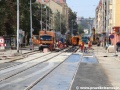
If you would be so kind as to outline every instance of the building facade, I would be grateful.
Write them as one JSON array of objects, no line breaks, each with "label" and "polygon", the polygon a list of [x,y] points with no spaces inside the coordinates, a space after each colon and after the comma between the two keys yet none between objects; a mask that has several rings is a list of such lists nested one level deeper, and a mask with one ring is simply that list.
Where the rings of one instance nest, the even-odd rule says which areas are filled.
[{"label": "building facade", "polygon": [[58,10],[62,16],[63,15],[66,20],[66,28],[68,31],[68,13],[69,15],[68,11],[69,13],[69,8],[66,3],[66,0],[38,0],[38,2],[46,4],[47,6],[51,8],[52,12],[53,12],[52,19],[51,24],[52,22],[51,28],[54,29],[54,15]]},{"label": "building facade", "polygon": [[102,20],[103,22],[102,18],[103,20],[102,15],[102,0],[100,0],[100,1],[96,9],[96,14],[95,21],[95,25],[96,33],[99,34],[103,32],[104,32],[103,30],[103,26],[102,28],[103,24]]},{"label": "building facade", "polygon": [[[97,5],[96,14],[96,24],[95,28],[99,33],[100,31],[100,34],[105,36],[105,41],[103,42],[108,43],[109,43],[110,40],[111,42],[111,44],[116,45],[116,42],[120,41],[120,0],[100,0],[100,2],[98,6]],[[110,38],[110,35],[112,35],[115,37]],[[101,6],[100,4],[101,2]]]},{"label": "building facade", "polygon": [[112,43],[112,44],[116,45],[116,42],[120,41],[120,0],[111,0],[112,8],[111,13],[112,11],[111,15],[112,13],[112,33],[110,33],[114,35],[114,38],[111,39]]}]

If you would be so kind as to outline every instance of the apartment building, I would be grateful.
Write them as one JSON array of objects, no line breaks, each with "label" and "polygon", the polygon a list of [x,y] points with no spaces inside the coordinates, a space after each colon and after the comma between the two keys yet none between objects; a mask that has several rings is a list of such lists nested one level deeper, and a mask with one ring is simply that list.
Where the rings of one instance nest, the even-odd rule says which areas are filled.
[{"label": "apartment building", "polygon": [[[102,2],[101,7],[97,7],[96,12],[96,30],[99,30],[97,31],[101,30],[103,32],[99,32],[102,34],[100,35],[105,35],[106,42],[105,40],[105,42],[109,43],[109,39],[110,39],[112,44],[115,45],[116,45],[116,42],[120,41],[120,0],[100,0],[101,4]],[[113,36],[112,38],[108,37],[112,35]]]},{"label": "apartment building", "polygon": [[120,0],[111,0],[112,8],[111,12],[112,16],[112,34],[114,34],[114,38],[112,39],[111,40],[114,45],[116,44],[116,42],[120,41]]},{"label": "apartment building", "polygon": [[102,0],[100,0],[100,1],[96,9],[96,14],[95,21],[95,25],[96,33],[99,34],[104,32],[103,29],[104,31],[103,27],[103,23],[102,20],[103,22],[102,18],[103,20],[102,15]]}]

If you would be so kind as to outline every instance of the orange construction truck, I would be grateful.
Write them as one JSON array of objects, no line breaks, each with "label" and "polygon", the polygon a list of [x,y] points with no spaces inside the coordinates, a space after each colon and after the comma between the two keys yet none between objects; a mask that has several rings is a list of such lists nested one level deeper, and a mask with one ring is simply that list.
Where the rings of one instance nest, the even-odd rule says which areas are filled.
[{"label": "orange construction truck", "polygon": [[72,36],[71,39],[71,45],[73,45],[78,46],[81,42],[81,37],[79,36]]},{"label": "orange construction truck", "polygon": [[56,43],[55,36],[55,32],[53,31],[49,31],[43,30],[45,31],[40,31],[39,34],[39,50],[43,50],[43,48],[47,48],[52,51],[53,50],[55,49]]}]

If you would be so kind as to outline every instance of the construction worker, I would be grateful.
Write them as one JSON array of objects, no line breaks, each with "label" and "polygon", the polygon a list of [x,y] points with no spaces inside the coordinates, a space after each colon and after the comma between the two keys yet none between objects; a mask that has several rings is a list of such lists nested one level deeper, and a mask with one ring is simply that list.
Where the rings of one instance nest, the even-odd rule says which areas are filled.
[{"label": "construction worker", "polygon": [[92,43],[89,39],[88,44],[88,49],[91,49]]},{"label": "construction worker", "polygon": [[80,47],[80,48],[83,53],[84,49],[84,42],[81,42]]}]

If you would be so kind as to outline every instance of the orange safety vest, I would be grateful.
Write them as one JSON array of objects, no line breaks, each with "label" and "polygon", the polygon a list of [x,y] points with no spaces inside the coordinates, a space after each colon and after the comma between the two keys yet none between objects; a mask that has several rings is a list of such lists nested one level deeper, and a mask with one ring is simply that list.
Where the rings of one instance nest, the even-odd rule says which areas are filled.
[{"label": "orange safety vest", "polygon": [[90,40],[88,43],[88,48],[90,48],[92,46]]},{"label": "orange safety vest", "polygon": [[85,49],[84,48],[84,43],[82,41],[81,46],[81,50]]}]

